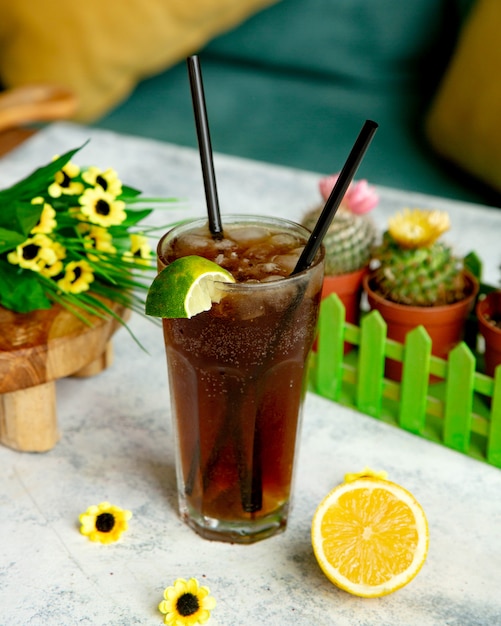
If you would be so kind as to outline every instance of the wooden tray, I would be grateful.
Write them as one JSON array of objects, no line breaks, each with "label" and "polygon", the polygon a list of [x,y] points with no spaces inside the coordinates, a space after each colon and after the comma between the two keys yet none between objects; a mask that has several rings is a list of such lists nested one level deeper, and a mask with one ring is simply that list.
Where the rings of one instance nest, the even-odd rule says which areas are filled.
[{"label": "wooden tray", "polygon": [[[68,376],[91,376],[100,372],[111,364],[112,356],[111,337],[121,324],[113,318],[102,319],[95,317],[90,318],[91,327],[58,305],[50,309],[37,311],[27,314],[18,314],[0,307],[0,443],[21,451],[41,452],[52,449],[59,439],[56,409],[56,380]],[[129,313],[124,307],[111,303],[107,303],[122,319],[126,319]]]}]

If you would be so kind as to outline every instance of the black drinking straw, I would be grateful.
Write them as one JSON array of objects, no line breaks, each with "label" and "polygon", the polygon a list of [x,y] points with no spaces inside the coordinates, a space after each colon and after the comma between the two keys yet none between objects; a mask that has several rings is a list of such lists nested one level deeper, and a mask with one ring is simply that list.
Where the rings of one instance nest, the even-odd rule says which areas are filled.
[{"label": "black drinking straw", "polygon": [[209,222],[209,229],[214,238],[221,238],[223,231],[220,214],[214,167],[213,163],[212,148],[207,115],[201,70],[198,56],[194,55],[187,58],[187,63],[194,111],[197,134],[202,170],[208,214]]},{"label": "black drinking straw", "polygon": [[330,195],[323,209],[307,243],[291,275],[298,273],[308,268],[313,261],[333,219],[350,184],[378,127],[377,123],[370,120],[366,120],[352,149],[345,164],[342,169]]}]

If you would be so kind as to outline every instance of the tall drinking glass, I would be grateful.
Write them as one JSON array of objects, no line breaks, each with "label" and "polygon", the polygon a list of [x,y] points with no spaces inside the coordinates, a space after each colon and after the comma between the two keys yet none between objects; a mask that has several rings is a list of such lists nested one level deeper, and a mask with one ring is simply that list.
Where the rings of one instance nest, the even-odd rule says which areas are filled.
[{"label": "tall drinking glass", "polygon": [[251,216],[225,216],[223,239],[213,239],[205,219],[177,226],[161,238],[157,249],[159,269],[179,257],[193,254],[209,258],[230,271],[237,283],[219,283],[223,297],[212,308],[189,319],[163,319],[163,326],[171,396],[176,454],[176,467],[180,514],[187,524],[204,538],[247,544],[285,530],[289,508],[302,406],[305,392],[308,356],[315,336],[323,277],[323,248],[309,269],[289,277],[310,234],[306,229],[288,220]]}]

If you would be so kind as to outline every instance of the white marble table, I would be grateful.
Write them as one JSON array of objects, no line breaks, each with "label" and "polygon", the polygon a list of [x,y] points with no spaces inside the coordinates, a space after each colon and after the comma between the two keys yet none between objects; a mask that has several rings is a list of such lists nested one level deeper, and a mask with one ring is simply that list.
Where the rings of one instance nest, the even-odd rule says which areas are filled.
[{"label": "white marble table", "polygon": [[[150,353],[142,352],[123,329],[116,335],[114,366],[95,378],[58,380],[58,413],[62,439],[52,451],[44,454],[19,453],[0,446],[0,626],[42,626],[162,624],[162,617],[156,608],[164,589],[178,577],[196,577],[210,588],[218,603],[209,623],[215,626],[330,626],[501,626],[501,471],[309,393],[307,397],[293,510],[286,534],[246,547],[204,541],[181,523],[177,518],[168,390],[161,329],[136,315],[130,324]],[[388,471],[390,478],[408,488],[421,501],[430,522],[430,552],[424,568],[412,583],[394,594],[378,600],[358,599],[334,588],[319,570],[310,547],[309,531],[313,512],[324,495],[348,473],[367,466]],[[189,149],[58,123],[46,129],[0,161],[0,189],[8,185],[57,154],[90,140],[75,162],[116,167],[123,180],[150,195],[177,196],[187,200],[183,206],[155,216],[161,222],[204,213],[204,200],[198,155]],[[318,200],[317,175],[215,155],[222,212],[250,212],[273,213],[297,219]],[[450,236],[461,253],[475,248],[484,260],[486,281],[499,283],[501,211],[380,188],[381,203],[374,216],[383,227],[389,214],[404,206],[427,206],[449,209],[453,225]],[[133,511],[130,529],[119,543],[107,546],[92,543],[78,533],[78,514],[103,499]]]}]

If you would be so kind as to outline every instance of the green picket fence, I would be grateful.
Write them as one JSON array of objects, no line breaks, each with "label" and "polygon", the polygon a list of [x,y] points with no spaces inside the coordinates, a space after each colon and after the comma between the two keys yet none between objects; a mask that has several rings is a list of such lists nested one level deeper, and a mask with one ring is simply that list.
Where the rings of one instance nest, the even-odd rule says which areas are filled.
[{"label": "green picket fence", "polygon": [[[501,468],[501,366],[497,368],[494,379],[478,371],[477,364],[482,359],[463,341],[451,351],[446,361],[431,355],[432,341],[422,325],[407,334],[405,345],[386,338],[386,323],[376,310],[364,315],[359,326],[346,323],[344,306],[335,293],[322,302],[320,314],[317,347],[312,357],[310,389],[322,396],[404,429],[410,432]],[[384,378],[385,358],[394,359],[403,363],[403,371],[401,383]],[[344,353],[345,342],[354,346],[348,353]],[[439,378],[439,382],[429,383],[430,374]]]}]

